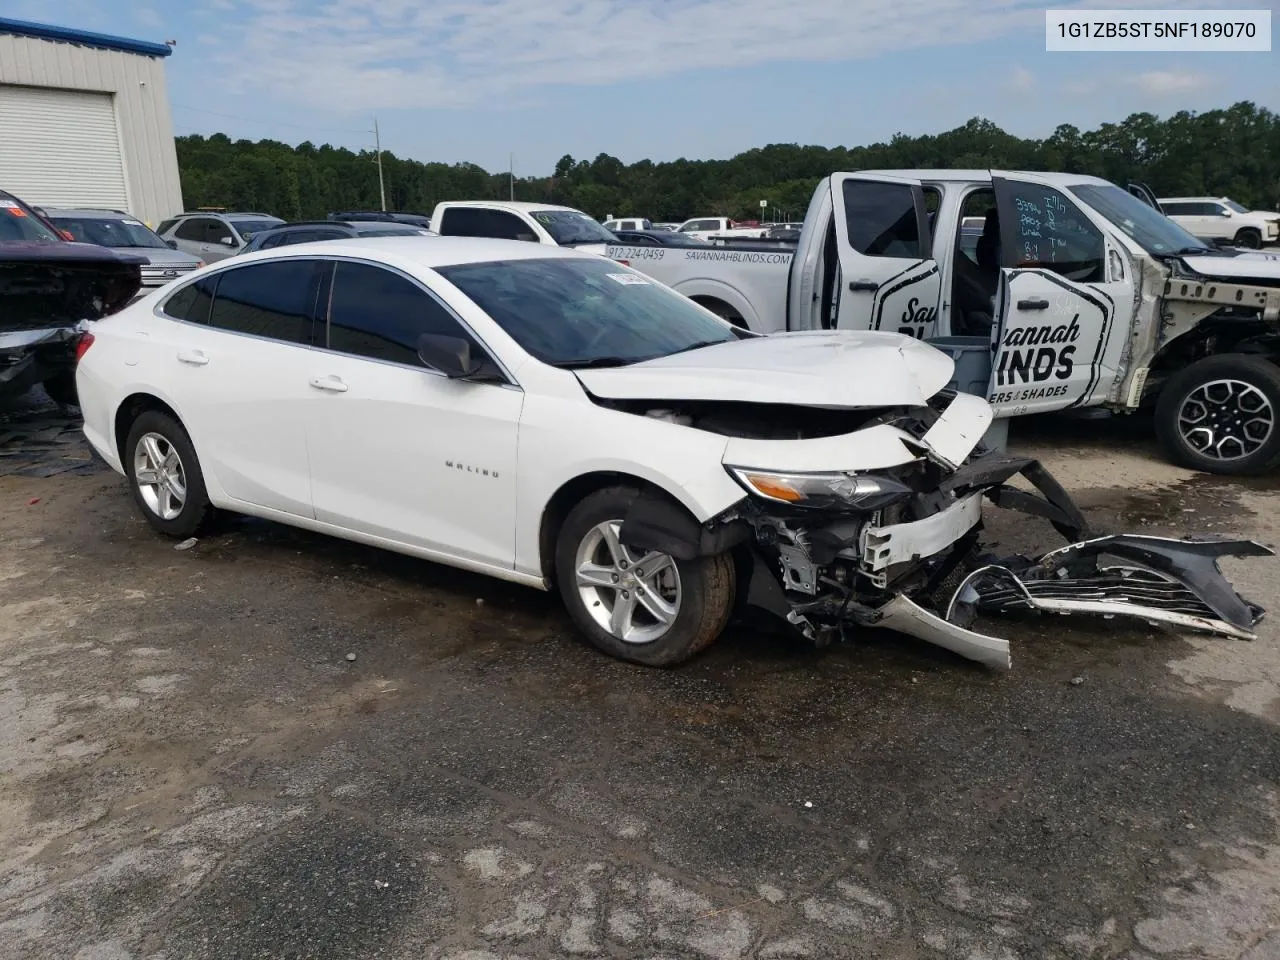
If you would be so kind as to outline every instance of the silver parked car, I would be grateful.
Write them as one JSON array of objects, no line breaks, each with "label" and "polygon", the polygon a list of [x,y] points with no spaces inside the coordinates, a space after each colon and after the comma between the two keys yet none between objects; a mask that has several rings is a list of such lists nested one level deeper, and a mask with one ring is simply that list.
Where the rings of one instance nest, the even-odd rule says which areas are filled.
[{"label": "silver parked car", "polygon": [[69,234],[76,241],[117,249],[123,249],[147,259],[142,268],[142,287],[138,295],[143,295],[203,265],[204,261],[198,257],[174,248],[139,220],[123,211],[99,209],[45,209],[44,214],[55,227]]},{"label": "silver parked car", "polygon": [[156,232],[165,240],[173,240],[178,249],[211,263],[234,255],[240,251],[256,233],[285,224],[284,220],[267,214],[247,212],[198,212],[184,214],[161,223]]}]

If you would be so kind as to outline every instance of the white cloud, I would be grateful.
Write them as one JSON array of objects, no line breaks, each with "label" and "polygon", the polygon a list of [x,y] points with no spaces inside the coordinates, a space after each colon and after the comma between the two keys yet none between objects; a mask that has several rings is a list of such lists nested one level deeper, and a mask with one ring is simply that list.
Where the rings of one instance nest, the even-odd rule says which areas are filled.
[{"label": "white cloud", "polygon": [[1020,65],[1014,65],[1009,83],[1010,91],[1018,95],[1026,95],[1035,92],[1037,85],[1036,75],[1028,69]]},{"label": "white cloud", "polygon": [[[696,71],[791,61],[884,60],[887,77],[900,70],[907,77],[920,51],[996,39],[1017,31],[1043,31],[1044,6],[1035,0],[985,0],[980,14],[971,0],[706,0],[435,0],[427,5],[414,0],[242,0],[236,13],[221,19],[227,32],[229,92],[262,95],[333,111],[497,105],[544,85],[607,85],[634,80],[633,95],[644,96],[644,80]],[[1014,68],[1013,90],[1030,93],[1037,79],[1027,69]],[[250,72],[238,68],[245,62],[255,64]]]},{"label": "white cloud", "polygon": [[1130,78],[1130,82],[1145,94],[1152,97],[1161,97],[1184,94],[1191,91],[1201,90],[1213,83],[1213,78],[1205,74],[1188,71],[1149,71]]}]

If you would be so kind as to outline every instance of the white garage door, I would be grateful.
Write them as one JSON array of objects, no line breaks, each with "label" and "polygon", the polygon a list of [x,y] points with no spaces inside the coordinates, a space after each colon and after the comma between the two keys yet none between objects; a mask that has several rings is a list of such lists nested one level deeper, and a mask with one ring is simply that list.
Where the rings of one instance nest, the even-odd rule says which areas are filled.
[{"label": "white garage door", "polygon": [[0,84],[0,187],[35,205],[127,209],[128,203],[112,94],[17,86]]}]

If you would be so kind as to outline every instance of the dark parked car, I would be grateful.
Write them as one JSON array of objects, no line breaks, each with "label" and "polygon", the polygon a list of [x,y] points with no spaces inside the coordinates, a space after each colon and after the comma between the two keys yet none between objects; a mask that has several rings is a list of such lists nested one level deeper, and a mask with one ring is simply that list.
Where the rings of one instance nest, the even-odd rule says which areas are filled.
[{"label": "dark parked car", "polygon": [[689,235],[661,230],[649,230],[647,231],[613,231],[620,243],[641,246],[705,247],[710,245],[705,241]]},{"label": "dark parked car", "polygon": [[326,220],[291,223],[257,234],[245,247],[242,254],[288,245],[319,241],[359,237],[410,236],[434,235],[430,230],[410,224],[378,220],[360,221],[347,221]]},{"label": "dark parked car", "polygon": [[141,269],[146,259],[92,244],[68,241],[34,210],[14,196],[0,190],[0,400],[17,397],[39,382],[57,403],[76,404],[75,364],[80,347],[93,340],[86,323],[116,312],[132,300],[142,283]]},{"label": "dark parked car", "polygon": [[346,211],[328,214],[328,219],[347,222],[358,221],[386,221],[412,225],[428,229],[432,226],[429,216],[421,214],[384,211]]}]

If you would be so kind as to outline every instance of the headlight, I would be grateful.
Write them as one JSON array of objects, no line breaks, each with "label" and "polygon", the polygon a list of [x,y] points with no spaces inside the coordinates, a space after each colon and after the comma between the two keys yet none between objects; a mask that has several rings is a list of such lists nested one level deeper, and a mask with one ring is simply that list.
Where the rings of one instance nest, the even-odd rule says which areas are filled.
[{"label": "headlight", "polygon": [[885,476],[844,472],[810,473],[784,473],[729,466],[730,473],[750,492],[771,501],[804,507],[838,508],[871,511],[908,497],[914,492],[903,483]]}]

